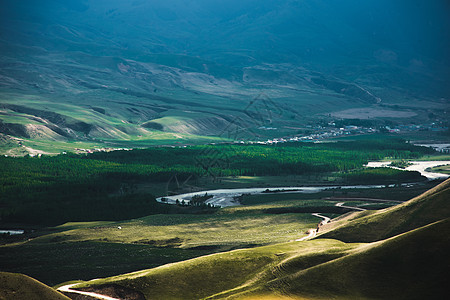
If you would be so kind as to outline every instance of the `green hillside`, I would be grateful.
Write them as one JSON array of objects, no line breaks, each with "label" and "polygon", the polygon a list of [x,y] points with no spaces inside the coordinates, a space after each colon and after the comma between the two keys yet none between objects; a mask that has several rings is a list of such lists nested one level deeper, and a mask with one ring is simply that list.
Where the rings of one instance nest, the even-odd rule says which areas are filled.
[{"label": "green hillside", "polygon": [[112,284],[131,288],[141,292],[151,299],[200,299],[215,296],[220,297],[235,294],[258,286],[270,279],[274,279],[273,272],[278,272],[285,261],[294,259],[301,260],[305,266],[312,266],[318,263],[322,263],[344,255],[350,250],[358,247],[358,244],[347,244],[333,240],[319,240],[306,243],[302,242],[294,242],[243,250],[239,250],[206,256],[178,263],[166,265],[153,269],[112,277],[105,279],[93,280],[75,288],[90,287],[101,288]]},{"label": "green hillside", "polygon": [[[410,200],[400,205],[375,212],[362,212],[353,214],[350,220],[346,218],[336,224],[329,224],[334,229],[321,235],[322,238],[332,238],[341,240],[347,242],[369,242],[384,239],[446,218],[450,216],[450,179],[446,181],[425,193]],[[327,230],[325,226],[324,230]]]},{"label": "green hillside", "polygon": [[314,299],[437,299],[446,294],[449,281],[448,276],[450,261],[448,254],[450,247],[450,218],[420,228],[384,241],[369,244],[360,251],[348,256],[304,270],[284,276],[266,284],[263,289],[273,292],[299,296]]},{"label": "green hillside", "polygon": [[136,290],[153,299],[222,299],[226,298],[251,299],[263,296],[276,298],[281,295],[302,299],[431,299],[442,294],[445,290],[449,260],[447,254],[450,247],[449,228],[450,220],[447,219],[389,239],[368,244],[348,244],[333,240],[325,240],[321,239],[307,242],[295,242],[244,250],[237,250],[225,253],[212,255],[144,271],[88,282],[78,288],[88,287],[98,290],[111,285],[122,286]]},{"label": "green hillside", "polygon": [[[111,286],[131,288],[142,293],[152,299],[220,299],[225,298],[248,299],[288,297],[305,299],[432,299],[446,291],[448,267],[450,263],[447,253],[450,249],[450,222],[448,211],[449,180],[427,192],[392,209],[387,209],[349,221],[349,225],[337,228],[336,233],[345,228],[353,228],[351,238],[358,240],[366,240],[370,243],[350,243],[337,240],[320,238],[308,241],[293,242],[262,247],[215,254],[155,268],[108,278],[95,280],[81,284],[76,288],[87,288],[91,290],[101,290]],[[379,228],[390,228],[383,231]],[[391,237],[383,239],[386,235]],[[332,231],[325,235],[331,235]],[[406,232],[400,234],[394,232]]]},{"label": "green hillside", "polygon": [[0,272],[0,299],[3,300],[15,299],[16,300],[40,300],[44,299],[49,300],[60,300],[69,299],[69,298],[51,288],[40,282],[32,278],[22,274],[9,273],[5,272]]}]

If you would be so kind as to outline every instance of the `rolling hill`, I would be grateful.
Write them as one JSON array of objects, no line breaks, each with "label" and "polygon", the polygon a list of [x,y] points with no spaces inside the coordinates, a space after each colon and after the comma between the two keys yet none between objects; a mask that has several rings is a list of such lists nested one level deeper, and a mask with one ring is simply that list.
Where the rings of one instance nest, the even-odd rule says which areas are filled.
[{"label": "rolling hill", "polygon": [[58,300],[71,299],[40,282],[25,275],[5,272],[0,272],[0,299],[5,300],[11,299],[26,300],[39,300],[43,299],[54,300]]},{"label": "rolling hill", "polygon": [[[309,241],[278,244],[258,248],[239,250],[211,255],[128,274],[82,283],[76,288],[100,291],[122,286],[141,292],[145,296],[154,299],[249,299],[287,297],[297,299],[416,299],[435,298],[444,294],[448,283],[448,271],[449,261],[447,253],[450,249],[448,203],[450,179],[435,188],[394,208],[376,213],[383,215],[372,222],[375,229],[369,226],[363,227],[368,221],[362,218],[349,221],[348,227],[353,227],[353,236],[355,240],[365,240],[369,243],[347,243],[334,239],[324,239],[324,235]],[[398,209],[402,209],[404,225],[391,224],[396,218]],[[427,209],[440,204],[442,213],[427,214]],[[388,235],[376,229],[393,226]],[[379,234],[371,235],[369,230],[375,230]],[[339,233],[345,226],[334,230]],[[331,236],[332,230],[325,235]]]},{"label": "rolling hill", "polygon": [[450,219],[447,219],[425,226],[377,243],[371,243],[357,252],[339,259],[304,270],[299,270],[268,283],[264,289],[278,293],[293,295],[314,299],[430,299],[442,297],[446,292],[446,287],[449,283],[447,274],[450,262],[447,253],[450,247]]},{"label": "rolling hill", "polygon": [[322,238],[331,238],[341,240],[347,242],[370,242],[388,238],[444,219],[450,216],[450,206],[448,202],[450,191],[450,180],[446,181],[425,193],[402,204],[382,210],[368,213],[364,212],[355,213],[345,218],[341,221],[337,221],[323,228],[324,233],[319,236]]}]

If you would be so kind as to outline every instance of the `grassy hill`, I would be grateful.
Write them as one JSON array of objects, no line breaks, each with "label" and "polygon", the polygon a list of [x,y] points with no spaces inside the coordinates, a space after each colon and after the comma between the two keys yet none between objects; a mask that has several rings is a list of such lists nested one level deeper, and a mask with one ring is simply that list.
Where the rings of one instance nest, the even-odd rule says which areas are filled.
[{"label": "grassy hill", "polygon": [[299,270],[268,283],[263,289],[273,292],[299,296],[316,299],[436,299],[446,294],[448,285],[448,270],[450,263],[448,252],[450,248],[450,219],[443,220],[380,242],[371,243],[357,252],[348,256],[304,270]]},{"label": "grassy hill", "polygon": [[206,256],[178,263],[166,265],[153,269],[87,282],[77,287],[96,290],[115,285],[133,289],[153,299],[200,299],[243,298],[256,299],[260,297],[275,298],[283,296],[301,299],[432,299],[446,292],[448,267],[450,262],[447,254],[450,249],[450,222],[448,211],[449,180],[421,195],[394,208],[380,211],[373,214],[348,221],[348,225],[336,229],[336,233],[346,228],[353,228],[349,237],[358,240],[366,240],[371,243],[349,243],[333,239],[323,239],[327,235],[331,235],[332,231],[320,238],[304,242],[293,242],[243,250],[238,250]]},{"label": "grassy hill", "polygon": [[70,299],[46,285],[32,278],[22,274],[9,273],[5,272],[0,272],[0,299],[5,300],[11,299],[24,300],[40,300],[44,299],[51,300],[59,300]]},{"label": "grassy hill", "polygon": [[299,259],[307,266],[311,266],[319,262],[325,262],[343,255],[348,251],[358,247],[358,244],[347,244],[333,240],[320,240],[307,243],[294,242],[250,249],[236,250],[229,252],[206,256],[174,264],[170,264],[153,269],[92,281],[76,287],[90,287],[101,288],[112,284],[131,288],[141,292],[152,299],[202,299],[215,295],[220,298],[229,294],[234,294],[242,290],[246,290],[275,277],[272,272],[278,272],[283,262],[294,258]]},{"label": "grassy hill", "polygon": [[384,239],[446,218],[450,216],[450,205],[449,201],[450,189],[450,179],[424,193],[400,205],[375,212],[361,212],[353,214],[342,220],[324,227],[325,233],[321,234],[320,237],[338,239],[347,242],[369,242]]},{"label": "grassy hill", "polygon": [[446,254],[450,248],[449,229],[450,220],[446,219],[383,241],[366,244],[348,244],[334,240],[321,239],[305,242],[295,242],[251,249],[239,250],[207,256],[161,267],[104,279],[94,280],[78,287],[96,291],[112,285],[122,286],[136,290],[153,299],[221,299],[229,297],[233,299],[257,299],[262,296],[275,298],[282,296],[307,299],[432,299],[445,292],[449,260]]}]

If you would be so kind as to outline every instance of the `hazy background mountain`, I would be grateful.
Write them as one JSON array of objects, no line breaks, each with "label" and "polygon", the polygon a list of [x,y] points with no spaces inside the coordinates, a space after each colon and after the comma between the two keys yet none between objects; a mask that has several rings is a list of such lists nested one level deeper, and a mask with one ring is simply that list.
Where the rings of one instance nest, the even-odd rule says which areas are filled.
[{"label": "hazy background mountain", "polygon": [[265,125],[279,128],[278,135],[296,133],[297,128],[343,110],[360,107],[392,110],[399,121],[410,122],[401,116],[416,116],[419,121],[428,121],[429,115],[446,120],[450,95],[449,81],[450,75],[450,4],[444,0],[426,1],[412,0],[328,1],[178,0],[157,1],[49,0],[2,0],[0,12],[0,120],[3,143],[17,143],[17,136],[23,144],[30,140],[44,142],[32,146],[43,149],[46,141],[83,141],[88,146],[109,141],[113,145],[126,145],[133,139],[135,145],[197,141],[205,140],[204,136],[221,136],[230,128],[247,128],[246,136],[267,136],[275,133],[257,129]]}]

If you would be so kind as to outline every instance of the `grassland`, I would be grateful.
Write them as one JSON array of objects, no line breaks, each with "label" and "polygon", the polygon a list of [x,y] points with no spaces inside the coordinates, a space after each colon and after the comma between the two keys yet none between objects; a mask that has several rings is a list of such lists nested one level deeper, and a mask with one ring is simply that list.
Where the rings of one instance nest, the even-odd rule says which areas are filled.
[{"label": "grassland", "polygon": [[181,261],[213,253],[213,250],[194,249],[196,250],[152,246],[143,244],[131,244],[100,242],[96,241],[78,242],[53,242],[38,242],[5,246],[0,246],[1,268],[5,271],[21,273],[38,279],[48,285],[53,286],[62,282],[74,280],[84,280],[126,273],[147,268],[153,268],[162,265]]},{"label": "grassland", "polygon": [[118,222],[95,222],[69,223],[44,231],[26,234],[28,239],[20,239],[11,245],[14,237],[10,237],[10,243],[0,247],[1,269],[24,273],[39,279],[48,284],[54,285],[63,281],[74,279],[86,279],[109,276],[162,265],[208,254],[239,248],[246,248],[294,240],[306,236],[309,228],[315,227],[319,219],[308,214],[288,214],[278,215],[263,213],[272,205],[264,205],[248,210],[246,206],[227,209],[212,215],[155,215],[133,220]]},{"label": "grassland", "polygon": [[421,161],[439,161],[444,160],[442,161],[449,160],[450,160],[450,155],[447,155],[439,154],[437,155],[425,155],[422,157],[417,159],[417,160]]},{"label": "grassland", "polygon": [[76,287],[81,289],[86,288],[101,290],[103,286],[118,285],[136,290],[155,299],[252,299],[264,296],[277,298],[283,296],[302,299],[385,299],[389,298],[402,299],[419,299],[439,297],[445,290],[445,286],[448,258],[446,254],[450,241],[448,237],[449,223],[448,219],[378,242],[366,244],[344,243],[334,240],[321,239],[305,242],[293,242],[251,249],[239,250],[202,257],[153,269],[90,281]]},{"label": "grassland", "polygon": [[[448,202],[441,199],[448,199],[450,179],[435,188],[399,206],[368,215],[385,215],[377,219],[377,226],[386,228],[392,225],[392,220],[397,219],[397,210],[403,210],[403,221],[407,226],[394,227],[388,238],[380,238],[376,235],[366,243],[347,243],[333,239],[324,239],[325,235],[310,241],[282,243],[258,248],[238,250],[206,256],[174,264],[167,265],[152,269],[81,283],[76,288],[101,291],[106,286],[122,286],[136,290],[153,299],[275,299],[279,297],[288,297],[292,299],[422,299],[436,298],[445,294],[449,259],[447,253],[450,248]],[[347,226],[363,225],[370,222],[354,214],[349,216],[350,221]],[[356,238],[360,233],[365,238],[372,228],[361,228],[352,232]],[[340,228],[336,227],[328,233],[339,232]],[[438,212],[434,205],[438,205],[444,211]]]},{"label": "grassland", "polygon": [[[72,222],[49,228],[37,228],[29,225],[24,236],[3,237],[2,241],[7,244],[0,246],[0,258],[2,269],[26,274],[51,285],[70,280],[79,279],[85,280],[116,275],[153,267],[232,249],[251,248],[295,240],[306,236],[308,229],[316,227],[320,219],[302,210],[306,208],[318,213],[333,207],[338,202],[322,199],[326,197],[367,197],[390,199],[402,199],[408,195],[414,196],[433,186],[429,185],[417,186],[409,188],[399,187],[384,189],[340,191],[326,191],[316,194],[289,193],[250,195],[244,197],[246,205],[226,208],[207,214],[175,214],[153,215],[137,219],[122,221]],[[361,205],[362,201],[338,200],[347,204]],[[337,214],[323,213],[330,217],[338,217],[343,211]]]},{"label": "grassland", "polygon": [[[2,94],[0,101],[0,130],[2,139],[0,141],[0,153],[12,156],[34,155],[39,153],[48,154],[57,154],[63,152],[74,152],[78,149],[117,148],[139,148],[152,146],[186,144],[200,144],[229,140],[225,137],[206,136],[201,134],[192,134],[188,132],[178,132],[158,130],[140,126],[146,119],[148,112],[141,112],[135,108],[124,109],[111,104],[107,106],[93,107],[87,104],[82,106],[69,102],[62,103],[58,101],[50,101],[51,97],[44,99],[40,96],[31,95],[11,96],[14,101]],[[192,122],[192,117],[185,113],[185,118],[181,112],[169,117],[173,122]],[[108,113],[116,108],[118,112]]]},{"label": "grassland", "polygon": [[[315,228],[321,219],[311,216],[310,212],[322,212],[331,217],[337,217],[346,211],[335,208],[336,200],[322,199],[328,197],[343,197],[348,199],[341,201],[354,205],[362,205],[366,202],[350,198],[366,197],[393,200],[405,200],[410,196],[415,196],[434,183],[427,183],[409,188],[403,187],[361,190],[330,190],[315,194],[272,194],[242,197],[243,206],[210,210],[157,203],[153,195],[163,195],[169,191],[179,192],[192,188],[196,189],[268,185],[276,186],[318,184],[323,185],[358,182],[358,173],[366,184],[374,178],[380,183],[402,182],[398,174],[406,174],[406,179],[414,181],[421,178],[418,174],[388,169],[377,170],[368,176],[362,165],[368,160],[386,157],[418,157],[428,153],[429,149],[408,145],[401,141],[383,141],[322,144],[295,144],[277,146],[219,145],[161,148],[82,155],[66,155],[16,158],[0,157],[2,227],[18,228],[27,223],[25,236],[1,236],[0,257],[2,270],[27,274],[52,285],[68,280],[87,279],[111,276],[182,261],[235,249],[253,248],[267,245],[269,259],[253,257],[258,266],[255,270],[248,266],[247,279],[264,269],[263,264],[278,264],[280,258],[289,258],[278,253],[269,254],[277,245],[305,237],[308,229]],[[327,261],[346,254],[349,250],[361,246],[330,240],[316,244],[319,255],[311,261]],[[205,176],[205,170],[199,162],[212,161],[218,153],[226,158],[227,164],[207,164],[207,169],[216,172],[218,176]],[[174,173],[181,184],[190,177],[185,186],[175,184]],[[291,242],[288,247],[302,244]]]},{"label": "grassland", "polygon": [[[285,241],[304,236],[307,229],[316,225],[319,219],[307,214],[286,214],[281,217],[262,213],[241,211],[235,208],[232,212],[210,215],[155,215],[134,220],[121,222],[83,223],[79,229],[76,223],[70,223],[54,228],[63,232],[52,234],[37,238],[33,242],[39,243],[55,241],[62,242],[103,241],[113,243],[144,244],[162,247],[196,248],[215,249],[242,247],[250,245],[260,245]],[[267,236],[266,232],[272,232],[272,236]]]},{"label": "grassland", "polygon": [[[361,242],[374,241],[388,238],[401,233],[447,218],[450,214],[450,207],[448,204],[448,196],[450,192],[450,180],[447,181],[419,196],[414,198],[409,201],[397,206],[375,212],[363,212],[355,214],[350,220],[345,220],[329,226],[334,230],[322,233],[322,237],[333,238],[349,242]],[[328,229],[324,228],[325,232]]]},{"label": "grassland", "polygon": [[346,244],[338,241],[328,240],[320,240],[307,243],[297,242],[286,243],[252,249],[246,249],[206,256],[172,265],[161,267],[94,281],[79,286],[100,286],[110,284],[122,285],[140,291],[145,295],[152,295],[152,299],[186,299],[221,298],[245,290],[274,276],[268,269],[276,273],[281,265],[287,261],[294,259],[304,259],[305,266],[320,262],[325,262],[344,255],[350,250],[357,248],[359,244]]},{"label": "grassland", "polygon": [[301,271],[286,274],[267,284],[262,290],[277,294],[279,293],[314,299],[428,299],[438,298],[445,294],[449,259],[446,254],[450,246],[449,231],[450,226],[449,218],[376,243],[372,243],[347,256]]}]

